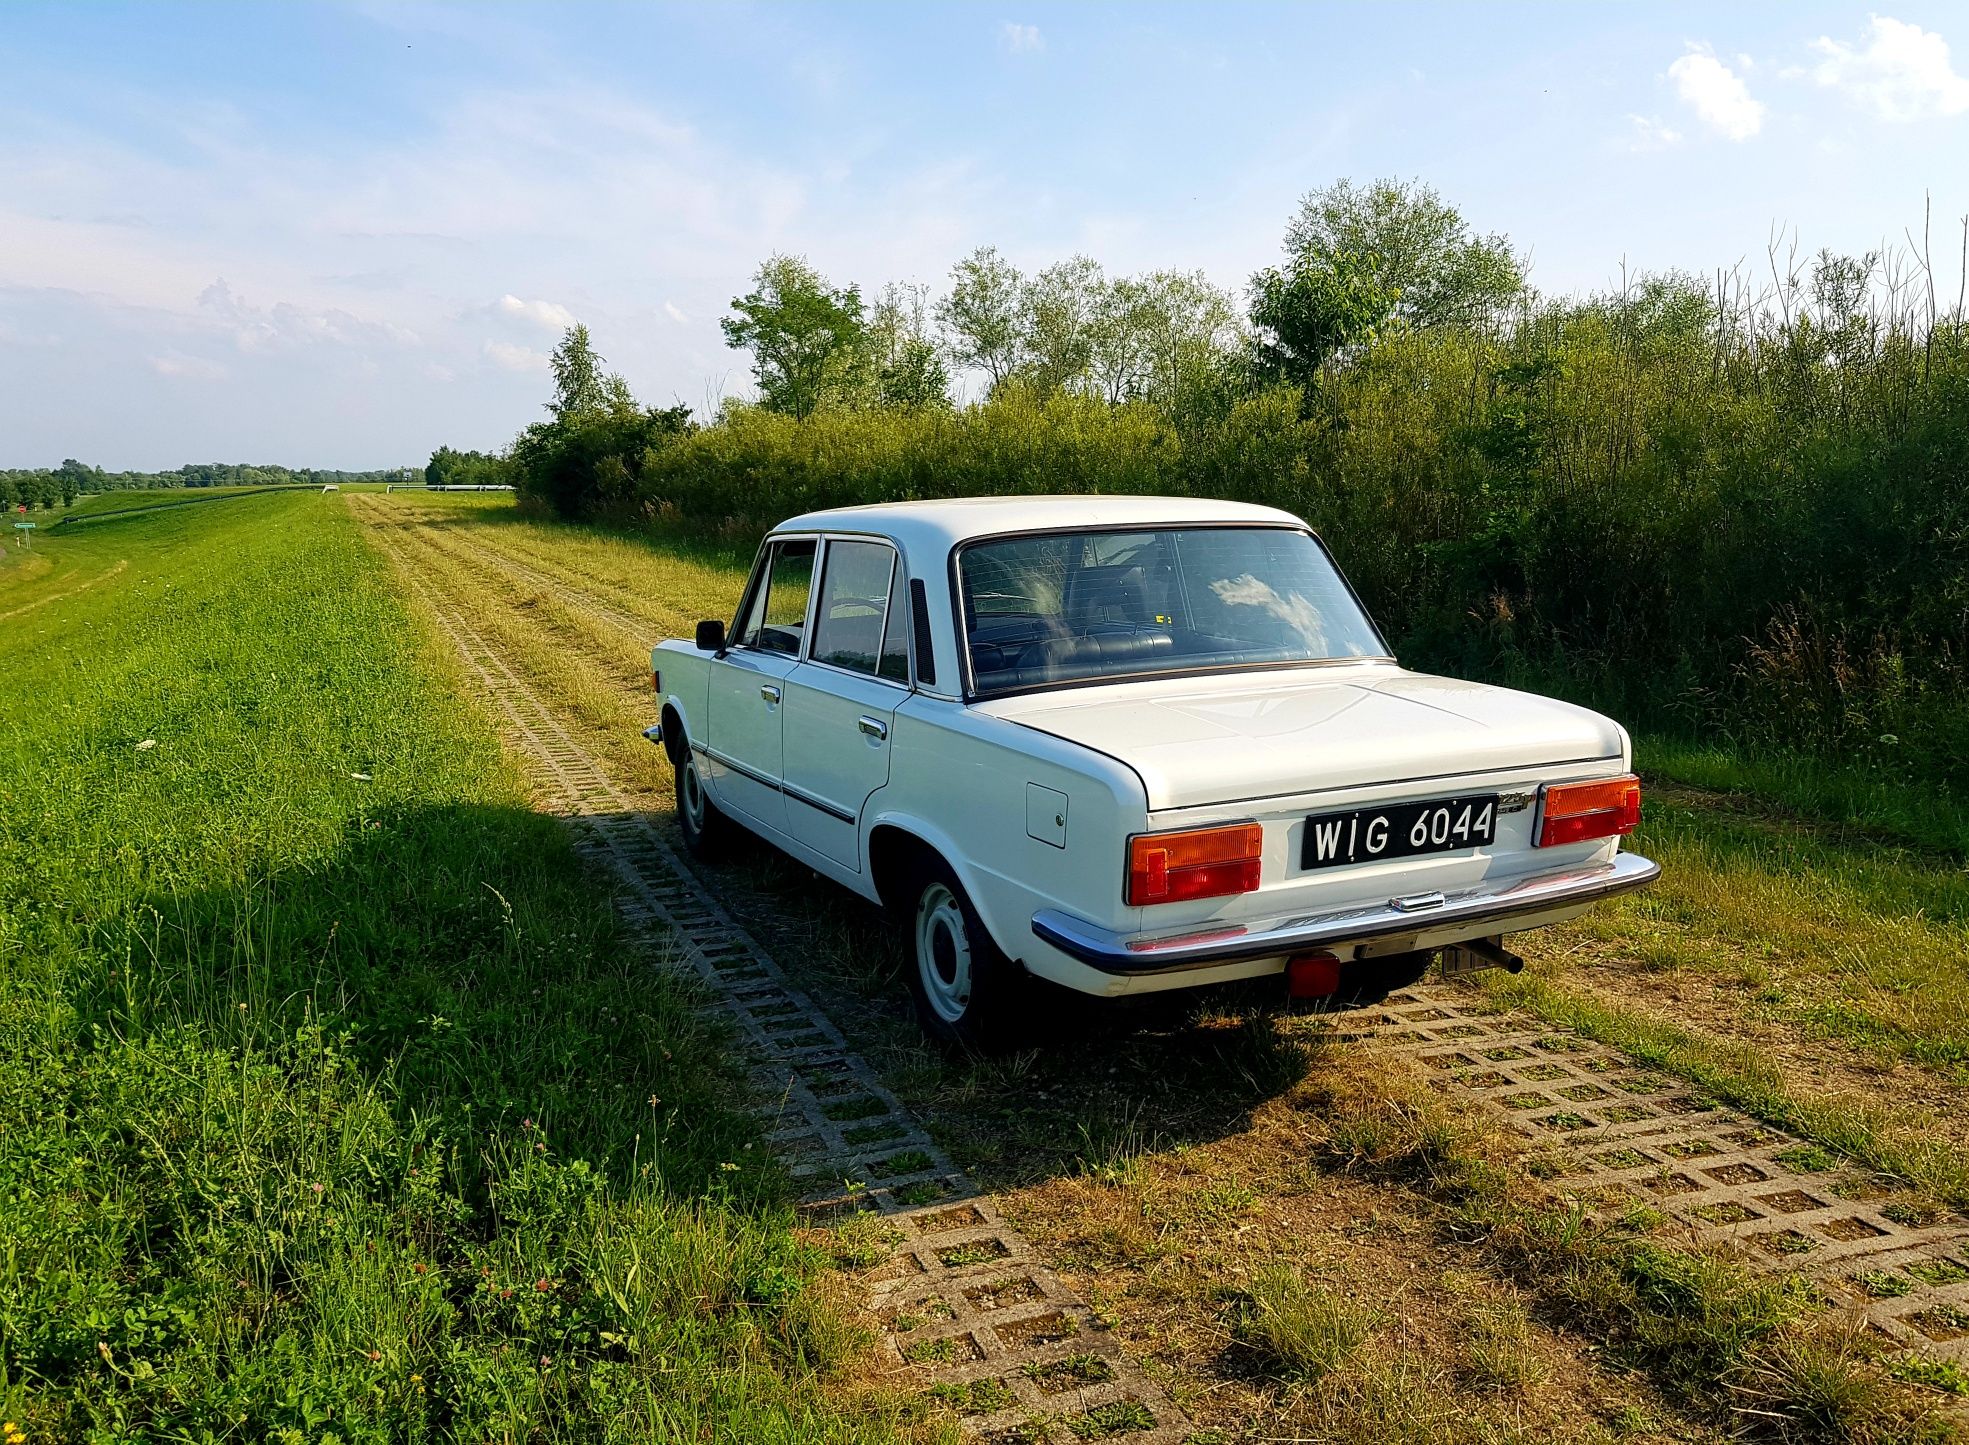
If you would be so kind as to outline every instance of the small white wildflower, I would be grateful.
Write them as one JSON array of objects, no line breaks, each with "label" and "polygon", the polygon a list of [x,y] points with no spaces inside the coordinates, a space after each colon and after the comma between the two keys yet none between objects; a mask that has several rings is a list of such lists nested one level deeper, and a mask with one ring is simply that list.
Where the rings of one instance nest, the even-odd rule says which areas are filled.
[{"label": "small white wildflower", "polygon": [[141,751],[145,751],[154,748],[157,744],[155,738],[146,738],[136,744],[136,750]]}]

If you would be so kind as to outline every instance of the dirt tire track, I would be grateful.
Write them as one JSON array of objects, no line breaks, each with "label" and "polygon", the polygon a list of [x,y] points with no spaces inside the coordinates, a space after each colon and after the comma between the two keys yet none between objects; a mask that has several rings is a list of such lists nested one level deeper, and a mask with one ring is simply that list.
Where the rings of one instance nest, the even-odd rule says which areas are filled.
[{"label": "dirt tire track", "polygon": [[101,573],[65,590],[42,597],[0,613],[0,621],[8,620],[47,605],[73,597],[119,574],[129,566],[128,560],[119,561]]}]

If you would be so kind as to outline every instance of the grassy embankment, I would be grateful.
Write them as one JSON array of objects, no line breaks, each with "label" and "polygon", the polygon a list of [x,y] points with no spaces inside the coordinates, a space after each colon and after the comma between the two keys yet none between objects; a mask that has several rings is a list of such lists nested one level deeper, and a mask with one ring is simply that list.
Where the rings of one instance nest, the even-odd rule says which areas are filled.
[{"label": "grassy embankment", "polygon": [[[1114,1314],[1135,1348],[1172,1372],[1170,1385],[1200,1419],[1234,1432],[1250,1422],[1371,1439],[1515,1438],[1515,1431],[1583,1439],[1688,1431],[1737,1400],[1808,1409],[1814,1371],[1856,1384],[1830,1420],[1891,1419],[1853,1341],[1798,1343],[1807,1309],[1802,1295],[1657,1247],[1658,1219],[1555,1214],[1505,1140],[1361,1057],[1292,1028],[1285,1037],[1232,1018],[1145,1035],[1096,1027],[1064,1051],[957,1068],[923,1050],[903,1002],[894,942],[864,910],[764,853],[717,876],[723,898],[802,978],[1058,1264]],[[653,810],[666,807],[667,768],[636,734],[649,709],[643,654],[652,637],[685,633],[696,616],[728,613],[742,577],[743,558],[518,517],[504,499],[409,497],[362,506],[372,525],[395,528],[419,565],[474,602],[474,622],[558,703],[574,729]],[[1263,1337],[1326,1310],[1358,1339],[1328,1366],[1295,1364]],[[502,556],[554,577],[646,623],[628,629],[592,616],[499,568]],[[1262,1268],[1283,1263],[1300,1272],[1289,1299]],[[1810,1096],[1810,1077],[1785,1077],[1786,1098]],[[1694,1416],[1648,1392],[1649,1378]],[[1604,1359],[1581,1340],[1614,1343]],[[1610,1378],[1610,1364],[1645,1374]]]},{"label": "grassy embankment", "polygon": [[80,497],[58,519],[61,524],[80,524],[84,522],[107,520],[163,508],[174,508],[275,492],[319,493],[320,487],[309,485],[252,485],[190,488],[135,489],[104,492]]},{"label": "grassy embankment", "polygon": [[557,824],[536,813],[444,655],[417,632],[339,499],[266,497],[67,532],[0,583],[0,1117],[0,1410],[32,1440],[74,1438],[888,1440],[908,1429],[888,1401],[855,1383],[860,1354],[814,1251],[798,1242],[735,1089],[723,1036],[617,923]]}]

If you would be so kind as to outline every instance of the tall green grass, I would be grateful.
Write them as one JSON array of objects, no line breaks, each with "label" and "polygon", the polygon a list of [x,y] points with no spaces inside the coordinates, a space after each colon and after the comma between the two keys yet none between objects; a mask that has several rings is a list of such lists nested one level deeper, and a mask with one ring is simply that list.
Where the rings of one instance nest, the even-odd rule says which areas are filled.
[{"label": "tall green grass", "polygon": [[225,508],[173,510],[60,539],[78,564],[131,563],[103,584],[22,615],[0,643],[0,1411],[36,1438],[885,1440],[904,1427],[880,1399],[838,1404],[858,1343],[831,1304],[818,1255],[798,1242],[749,1120],[725,1035],[617,923],[557,824],[530,811],[487,728],[464,708],[337,501],[262,496]]}]

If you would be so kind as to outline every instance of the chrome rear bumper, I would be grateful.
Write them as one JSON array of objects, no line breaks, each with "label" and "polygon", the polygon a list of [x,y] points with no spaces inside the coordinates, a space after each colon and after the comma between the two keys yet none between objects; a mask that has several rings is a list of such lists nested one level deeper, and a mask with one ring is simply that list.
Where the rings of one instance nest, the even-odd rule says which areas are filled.
[{"label": "chrome rear bumper", "polygon": [[1164,973],[1409,936],[1418,937],[1470,926],[1470,936],[1509,932],[1513,920],[1584,905],[1644,887],[1660,875],[1659,865],[1633,854],[1621,853],[1608,863],[1535,874],[1458,892],[1389,900],[1381,904],[1277,920],[1196,925],[1174,933],[1124,935],[1105,930],[1058,911],[1044,909],[1033,917],[1031,927],[1036,937],[1104,973],[1127,975]]}]

